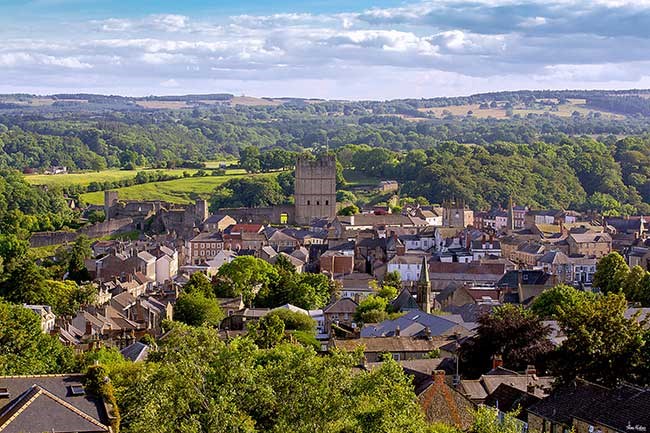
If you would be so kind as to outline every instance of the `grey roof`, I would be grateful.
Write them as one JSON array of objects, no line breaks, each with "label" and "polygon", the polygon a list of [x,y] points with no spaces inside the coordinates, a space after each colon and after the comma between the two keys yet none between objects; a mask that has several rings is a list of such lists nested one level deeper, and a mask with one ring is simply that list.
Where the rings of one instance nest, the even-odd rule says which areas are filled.
[{"label": "grey roof", "polygon": [[130,360],[134,362],[143,361],[147,358],[149,350],[149,346],[143,343],[137,341],[119,351],[125,358]]},{"label": "grey roof", "polygon": [[83,375],[46,375],[44,376],[26,376],[0,377],[0,388],[6,388],[10,395],[8,399],[0,399],[0,430],[4,433],[40,433],[46,431],[107,432],[109,420],[101,400],[97,397],[86,394],[74,396],[69,386],[83,387]]},{"label": "grey roof", "polygon": [[138,253],[138,257],[143,260],[147,262],[155,261],[156,259],[156,257],[148,252],[147,251],[143,251]]},{"label": "grey roof", "polygon": [[412,336],[423,335],[427,327],[432,336],[438,336],[451,335],[457,331],[461,332],[469,330],[463,326],[442,316],[438,316],[425,313],[420,310],[413,310],[394,320],[387,320],[372,326],[364,327],[361,331],[361,337],[371,337],[394,336],[397,328],[400,328],[400,336]]},{"label": "grey roof", "polygon": [[392,307],[397,311],[419,310],[419,307],[415,299],[408,289],[404,288],[399,294],[391,303]]},{"label": "grey roof", "polygon": [[542,263],[555,264],[569,264],[569,259],[567,255],[560,251],[549,251],[539,258],[538,262]]}]

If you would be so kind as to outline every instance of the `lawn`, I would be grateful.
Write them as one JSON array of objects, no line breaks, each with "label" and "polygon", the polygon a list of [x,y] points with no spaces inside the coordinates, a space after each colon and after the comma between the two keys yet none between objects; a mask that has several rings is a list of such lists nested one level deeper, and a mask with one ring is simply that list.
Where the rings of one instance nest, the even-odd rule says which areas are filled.
[{"label": "lawn", "polygon": [[344,169],[343,175],[346,181],[346,186],[341,189],[346,189],[346,187],[355,187],[367,186],[378,187],[379,183],[382,179],[374,177],[367,176],[363,174],[352,169]]},{"label": "lawn", "polygon": [[[215,176],[193,177],[160,182],[155,182],[115,189],[119,192],[119,198],[127,200],[160,200],[172,203],[184,204],[193,202],[196,196],[204,198],[208,198],[216,187],[231,179],[246,176],[242,173],[236,174],[232,173],[224,176]],[[82,194],[81,197],[86,203],[102,205],[104,198],[104,191],[99,191],[90,193]],[[254,176],[277,176],[277,173],[260,174]]]},{"label": "lawn", "polygon": [[[74,185],[86,186],[92,182],[116,181],[134,178],[139,171],[159,171],[155,169],[122,170],[118,169],[110,169],[97,172],[87,172],[53,175],[36,174],[34,175],[26,175],[25,178],[31,185],[42,185],[64,187]],[[193,174],[198,170],[194,169],[162,169],[161,171],[174,176],[182,176],[185,171]],[[218,168],[222,162],[211,161],[206,163],[206,170]],[[243,174],[245,170],[237,169],[228,169],[226,173],[230,175],[237,174]]]}]

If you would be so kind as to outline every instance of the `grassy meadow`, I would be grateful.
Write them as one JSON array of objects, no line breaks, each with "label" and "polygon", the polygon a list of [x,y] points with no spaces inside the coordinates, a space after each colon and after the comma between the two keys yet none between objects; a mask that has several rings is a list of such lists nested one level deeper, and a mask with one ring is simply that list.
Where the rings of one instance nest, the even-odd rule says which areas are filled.
[{"label": "grassy meadow", "polygon": [[[38,174],[26,175],[25,178],[31,185],[42,185],[64,187],[74,185],[86,186],[93,182],[97,182],[116,181],[135,178],[138,172],[143,171],[161,171],[167,174],[175,176],[183,176],[184,171],[192,174],[196,173],[198,169],[181,169],[142,169],[132,170],[110,169],[94,172],[84,172],[53,175]],[[205,170],[209,170],[219,168],[220,162],[207,162]],[[246,172],[242,169],[227,169],[226,175],[242,174]]]},{"label": "grassy meadow", "polygon": [[[243,171],[235,173],[232,173],[222,176],[191,177],[167,181],[149,183],[137,185],[116,189],[119,193],[119,198],[127,200],[160,200],[174,203],[183,204],[193,202],[197,196],[204,198],[209,198],[214,189],[230,179],[247,176]],[[90,204],[102,204],[104,199],[104,191],[81,194],[82,200]],[[277,172],[248,176],[278,176]]]}]

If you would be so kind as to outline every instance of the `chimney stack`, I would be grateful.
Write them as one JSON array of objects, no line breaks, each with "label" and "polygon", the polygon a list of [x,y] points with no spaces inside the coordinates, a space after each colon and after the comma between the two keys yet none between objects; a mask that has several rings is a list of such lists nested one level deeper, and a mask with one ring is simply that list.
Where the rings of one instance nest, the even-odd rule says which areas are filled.
[{"label": "chimney stack", "polygon": [[441,385],[445,383],[445,380],[446,374],[444,370],[434,370],[432,373],[432,378],[435,384]]},{"label": "chimney stack", "polygon": [[492,369],[496,369],[500,367],[503,367],[503,362],[502,355],[500,354],[494,354],[492,358]]},{"label": "chimney stack", "polygon": [[395,336],[398,337],[400,336],[401,330],[399,326],[399,324],[395,329]]}]

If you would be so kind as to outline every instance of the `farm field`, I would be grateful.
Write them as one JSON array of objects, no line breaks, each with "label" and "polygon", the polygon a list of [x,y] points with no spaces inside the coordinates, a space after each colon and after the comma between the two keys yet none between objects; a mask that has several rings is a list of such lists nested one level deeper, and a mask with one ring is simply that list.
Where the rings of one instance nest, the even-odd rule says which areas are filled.
[{"label": "farm field", "polygon": [[[31,185],[42,185],[64,187],[74,185],[86,186],[93,182],[97,182],[116,181],[134,178],[139,171],[162,171],[166,174],[178,176],[182,176],[183,172],[196,173],[197,169],[182,169],[146,169],[130,170],[110,169],[97,172],[86,172],[52,175],[38,174],[30,175],[26,175],[25,178]],[[218,168],[222,162],[213,161],[206,163],[206,169],[211,169]],[[227,169],[227,175],[243,174],[245,170],[239,169]]]},{"label": "farm field", "polygon": [[[587,107],[585,99],[568,99],[568,103],[556,105],[557,111],[551,111],[551,107],[541,103],[549,100],[538,100],[536,104],[532,107],[527,107],[523,104],[514,105],[513,110],[513,114],[517,114],[524,116],[530,113],[537,114],[542,114],[549,113],[556,116],[563,117],[569,117],[576,111],[585,116],[591,112],[595,113],[599,113],[605,118],[610,118],[614,119],[624,118],[624,116]],[[468,104],[443,107],[423,108],[419,109],[419,111],[434,115],[436,117],[444,117],[446,113],[450,113],[455,116],[466,116],[469,111],[472,111],[472,117],[481,118],[486,118],[490,117],[498,119],[503,119],[507,118],[504,103],[499,102],[497,107],[493,108],[481,109],[479,104]],[[550,101],[556,103],[558,101]]]},{"label": "farm field", "polygon": [[[247,175],[241,172],[228,174],[224,176],[214,176],[194,177],[158,182],[154,182],[115,189],[119,192],[119,198],[127,200],[160,200],[173,203],[184,204],[194,201],[196,197],[209,198],[214,189],[220,185],[231,179],[247,176],[261,176],[266,177],[273,176],[277,176],[279,172],[254,175]],[[104,191],[81,194],[81,199],[90,204],[95,204],[102,205],[104,198]]]}]

